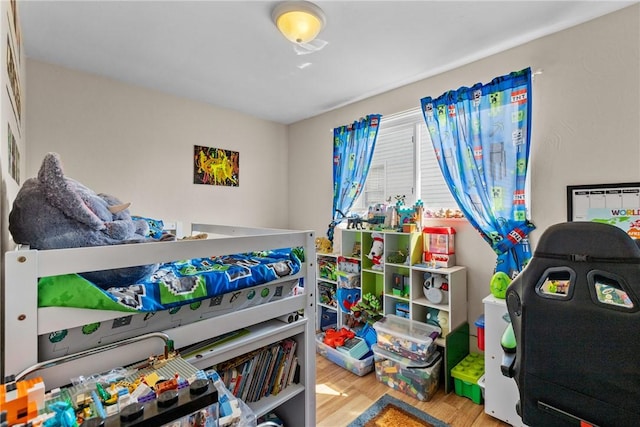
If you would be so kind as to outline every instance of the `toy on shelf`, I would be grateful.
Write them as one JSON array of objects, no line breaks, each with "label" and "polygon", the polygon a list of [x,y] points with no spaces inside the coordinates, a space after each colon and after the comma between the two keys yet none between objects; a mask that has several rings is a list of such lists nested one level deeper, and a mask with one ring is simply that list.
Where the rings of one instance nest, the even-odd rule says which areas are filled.
[{"label": "toy on shelf", "polygon": [[359,320],[359,322],[363,324],[368,323],[372,323],[382,318],[381,312],[382,306],[380,299],[372,293],[365,293],[358,303],[351,307],[352,316]]},{"label": "toy on shelf", "polygon": [[320,318],[320,331],[326,331],[327,329],[334,328],[334,330],[337,325],[337,315],[336,311],[324,307],[320,307],[321,311]]},{"label": "toy on shelf", "polygon": [[434,273],[424,272],[423,292],[427,300],[435,304],[448,304],[449,285],[446,276]]},{"label": "toy on shelf", "polygon": [[441,329],[441,336],[446,336],[449,332],[449,314],[447,311],[441,310],[434,308],[429,307],[427,310],[426,319],[426,323],[430,325],[435,326]]},{"label": "toy on shelf", "polygon": [[408,266],[408,255],[407,257],[408,250],[403,251],[399,250],[387,255],[386,260],[388,263],[395,264],[407,264]]},{"label": "toy on shelf", "polygon": [[336,274],[338,285],[339,287],[344,288],[351,289],[360,287],[360,275],[357,273],[350,273],[341,271],[337,271]]},{"label": "toy on shelf", "polygon": [[338,288],[336,292],[337,292],[337,296],[338,304],[343,313],[351,313],[351,308],[359,302],[361,297],[361,293],[360,289],[356,288],[352,289],[346,288]]},{"label": "toy on shelf", "polygon": [[388,208],[386,204],[379,203],[369,207],[368,212],[368,222],[372,228],[377,229],[381,228],[388,222],[387,217],[387,212]]},{"label": "toy on shelf", "polygon": [[454,243],[455,229],[451,227],[426,227],[422,229],[423,237],[423,251],[424,253],[423,260],[428,266],[435,267],[451,267],[455,265],[455,248]]},{"label": "toy on shelf", "polygon": [[423,220],[424,216],[424,205],[423,201],[419,199],[414,205],[414,213],[415,211],[414,219],[418,230],[422,229]]},{"label": "toy on shelf", "polygon": [[410,317],[409,309],[409,305],[407,303],[401,302],[397,302],[395,305],[395,313],[397,316],[409,319]]},{"label": "toy on shelf", "polygon": [[337,266],[335,261],[331,258],[325,257],[318,257],[317,264],[318,262],[318,269],[320,278],[335,281],[337,280],[336,274],[336,270]]},{"label": "toy on shelf", "polygon": [[346,218],[348,222],[347,229],[361,230],[365,228],[364,223],[366,223],[366,220],[356,214],[352,214],[347,217]]},{"label": "toy on shelf", "polygon": [[361,255],[361,244],[359,241],[355,241],[353,245],[352,254],[353,257],[360,257]]},{"label": "toy on shelf", "polygon": [[340,256],[337,261],[337,269],[341,272],[349,273],[354,274],[360,274],[360,264],[358,260]]},{"label": "toy on shelf", "polygon": [[497,298],[501,299],[505,299],[506,292],[507,288],[511,282],[511,278],[507,274],[503,272],[496,272],[492,277],[490,281],[490,290],[492,295]]},{"label": "toy on shelf", "polygon": [[460,209],[445,209],[444,208],[437,210],[426,210],[424,214],[424,218],[464,218],[464,215]]},{"label": "toy on shelf", "polygon": [[399,273],[392,273],[392,295],[405,298],[409,298],[410,289],[409,278],[408,276],[403,275]]},{"label": "toy on shelf", "polygon": [[319,282],[318,285],[318,292],[320,299],[320,303],[328,306],[335,307],[337,306],[335,285]]},{"label": "toy on shelf", "polygon": [[323,253],[327,254],[332,253],[333,249],[333,247],[332,243],[328,238],[324,237],[317,237],[315,240],[315,245],[317,254],[318,253]]},{"label": "toy on shelf", "polygon": [[372,262],[372,270],[383,270],[384,259],[383,255],[384,249],[384,235],[381,233],[377,233],[373,232],[371,236],[372,236],[372,245],[370,250],[367,256]]}]

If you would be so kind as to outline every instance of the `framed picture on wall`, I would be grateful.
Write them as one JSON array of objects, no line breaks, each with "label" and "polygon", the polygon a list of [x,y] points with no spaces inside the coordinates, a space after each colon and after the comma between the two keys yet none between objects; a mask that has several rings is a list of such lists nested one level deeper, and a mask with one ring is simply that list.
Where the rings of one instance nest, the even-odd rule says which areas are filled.
[{"label": "framed picture on wall", "polygon": [[634,238],[640,239],[640,182],[621,183],[567,186],[567,221],[589,221],[607,223],[618,227],[622,229]]},{"label": "framed picture on wall", "polygon": [[224,149],[200,146],[196,145],[194,148],[194,184],[202,184],[228,186],[239,187],[239,152]]}]

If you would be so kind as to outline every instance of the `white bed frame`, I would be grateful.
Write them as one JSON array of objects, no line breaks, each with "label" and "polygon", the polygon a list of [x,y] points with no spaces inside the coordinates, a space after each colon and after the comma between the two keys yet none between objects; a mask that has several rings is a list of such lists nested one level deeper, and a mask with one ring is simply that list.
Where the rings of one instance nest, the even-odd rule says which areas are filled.
[{"label": "white bed frame", "polygon": [[[38,336],[97,322],[120,318],[124,312],[57,307],[37,308],[37,280],[41,277],[173,261],[178,260],[298,246],[305,247],[305,260],[298,274],[287,278],[303,278],[304,293],[290,296],[261,305],[161,331],[151,337],[169,336],[177,349],[242,328],[248,328],[251,333],[191,358],[190,362],[202,369],[273,342],[290,337],[298,342],[297,354],[300,367],[300,380],[277,395],[264,398],[250,406],[258,417],[274,409],[287,425],[315,426],[315,241],[313,232],[192,224],[192,232],[207,232],[209,239],[39,251],[27,249],[19,249],[5,253],[4,341],[2,347],[2,375],[43,376],[47,390],[67,384],[71,378],[100,372],[146,359],[150,355],[162,352],[164,342],[134,338],[122,343],[106,345],[107,351],[93,350],[60,360],[46,361],[38,360]],[[279,319],[302,309],[305,314],[291,324]]]}]

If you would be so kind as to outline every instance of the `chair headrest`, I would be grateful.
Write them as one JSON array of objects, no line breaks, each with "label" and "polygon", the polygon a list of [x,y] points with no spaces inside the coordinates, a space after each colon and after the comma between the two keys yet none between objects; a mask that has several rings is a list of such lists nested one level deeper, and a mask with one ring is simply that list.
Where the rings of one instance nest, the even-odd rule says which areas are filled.
[{"label": "chair headrest", "polygon": [[550,226],[541,236],[535,252],[537,254],[548,254],[572,256],[572,255],[587,254],[592,258],[640,258],[640,240],[634,240],[620,228],[608,224],[591,222],[567,222]]}]

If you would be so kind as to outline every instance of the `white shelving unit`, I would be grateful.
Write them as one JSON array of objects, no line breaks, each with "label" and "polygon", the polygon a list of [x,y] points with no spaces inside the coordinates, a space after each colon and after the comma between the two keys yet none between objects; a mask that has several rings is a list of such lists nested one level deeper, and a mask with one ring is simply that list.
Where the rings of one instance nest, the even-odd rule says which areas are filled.
[{"label": "white shelving unit", "polygon": [[[453,382],[450,376],[450,370],[469,353],[469,329],[467,321],[467,289],[466,268],[461,266],[445,268],[430,268],[422,264],[422,232],[405,233],[392,231],[357,230],[342,229],[342,247],[340,253],[331,255],[321,254],[316,255],[334,258],[337,262],[339,255],[360,261],[360,286],[362,295],[369,293],[376,295],[380,299],[381,307],[380,315],[398,314],[399,304],[406,306],[406,315],[414,321],[427,322],[427,314],[433,309],[446,313],[448,317],[448,326],[443,328],[443,334],[436,342],[444,350],[445,389],[448,393],[453,387]],[[425,296],[423,289],[425,273],[441,275],[449,287],[447,301],[439,304],[429,301]],[[374,263],[367,256],[373,242],[373,233],[381,233],[384,238],[384,262],[381,267],[374,268]],[[322,306],[318,299],[318,329],[321,323],[322,310],[335,310],[338,327],[346,326],[345,315],[336,307]],[[387,261],[387,256],[401,251],[407,258],[396,263]],[[334,283],[321,277],[318,272],[317,280],[318,286]]]},{"label": "white shelving unit", "polygon": [[492,295],[489,295],[483,299],[485,320],[485,413],[501,420],[515,427],[526,427],[516,410],[516,404],[519,398],[518,388],[513,378],[505,377],[501,371],[503,352],[501,345],[501,338],[510,321],[505,300],[499,299]]},{"label": "white shelving unit", "polygon": [[[314,355],[313,347],[307,348],[305,342],[307,324],[310,320],[304,317],[295,322],[289,323],[274,319],[251,325],[246,328],[251,332],[241,337],[215,347],[208,351],[190,356],[186,360],[199,369],[207,369],[217,364],[287,338],[293,338],[297,343],[296,352],[302,373],[307,369],[314,369],[314,366],[308,366],[309,360],[304,354],[309,351]],[[292,423],[304,419],[305,415],[301,408],[305,408],[305,391],[308,393],[313,385],[306,382],[309,378],[301,374],[301,382],[297,384],[292,384],[281,391],[278,395],[265,397],[256,402],[246,403],[258,418],[276,409],[278,415]]]},{"label": "white shelving unit", "polygon": [[317,297],[316,306],[317,310],[316,329],[320,330],[325,329],[331,325],[337,326],[338,322],[338,311],[336,295],[337,289],[337,278],[336,278],[338,254],[326,254],[316,253],[316,275]]}]

